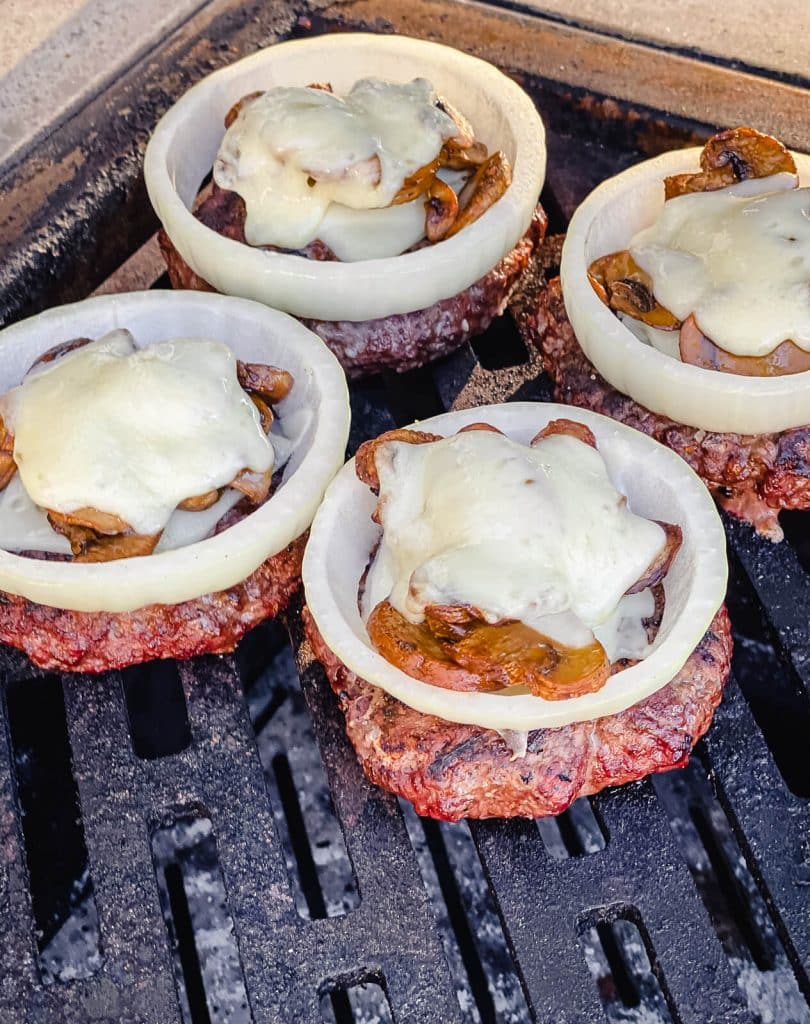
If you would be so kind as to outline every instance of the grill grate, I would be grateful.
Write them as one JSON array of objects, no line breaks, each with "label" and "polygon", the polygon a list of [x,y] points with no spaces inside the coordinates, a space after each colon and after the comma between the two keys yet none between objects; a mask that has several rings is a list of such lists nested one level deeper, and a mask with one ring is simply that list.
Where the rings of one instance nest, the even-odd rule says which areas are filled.
[{"label": "grill grate", "polygon": [[[348,744],[334,700],[301,638],[298,615],[256,629],[232,656],[146,666],[97,678],[44,676],[13,650],[0,651],[5,698],[0,707],[0,1024],[104,1021],[172,1024],[303,1022],[521,1024],[769,1022],[810,1024],[810,851],[806,749],[810,712],[808,512],[790,515],[785,544],[775,547],[727,521],[732,567],[730,598],[737,644],[732,677],[713,726],[688,769],[592,797],[553,821],[443,825],[421,819],[365,781]],[[165,284],[138,168],[144,138],[159,113],[199,74],[294,29],[299,34],[375,19],[369,3],[302,19],[282,3],[253,6],[219,0],[6,176],[32,212],[5,222],[6,260],[0,273],[4,320],[94,290]],[[533,75],[529,59],[520,73],[549,125],[550,176],[543,199],[556,233],[596,181],[651,153],[706,136],[706,127],[615,103]],[[549,400],[551,387],[506,316],[481,339],[431,368],[353,385],[351,448],[386,429],[449,408],[510,399]],[[467,6],[464,32],[486,22],[491,58],[503,57],[514,27],[536,24],[531,18]],[[539,41],[571,30],[536,20]],[[81,174],[63,171],[74,149],[84,156]],[[49,162],[64,177],[56,184],[39,170]],[[552,240],[544,250],[551,265],[559,249]],[[81,815],[63,812],[77,798]]]}]

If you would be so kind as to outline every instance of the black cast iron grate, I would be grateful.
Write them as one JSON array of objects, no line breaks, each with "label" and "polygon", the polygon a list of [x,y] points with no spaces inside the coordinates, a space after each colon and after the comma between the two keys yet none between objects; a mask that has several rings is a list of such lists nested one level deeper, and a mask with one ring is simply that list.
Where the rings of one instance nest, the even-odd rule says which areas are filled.
[{"label": "black cast iron grate", "polygon": [[[301,640],[298,610],[249,634],[233,656],[149,665],[99,677],[55,677],[38,672],[14,650],[0,650],[5,699],[0,704],[0,1023],[267,1024],[271,1022],[408,1022],[700,1024],[734,1022],[810,1024],[810,881],[807,744],[810,733],[810,589],[807,512],[787,517],[788,540],[777,548],[728,521],[732,574],[730,601],[737,642],[732,678],[713,726],[687,769],[583,800],[555,820],[444,825],[424,820],[365,782],[348,744],[334,700]],[[28,223],[4,222],[8,254],[2,278],[5,319],[102,286],[165,285],[149,234],[154,230],[136,168],[145,134],[168,101],[208,68],[285,33],[340,27],[341,19],[298,19],[282,4],[251,8],[221,2],[62,129],[6,182],[21,189],[43,159],[56,165],[89,124],[100,134],[86,145],[87,176],[65,184]],[[543,199],[557,233],[592,184],[650,152],[707,135],[707,128],[567,91],[524,73],[550,128],[548,184]],[[387,428],[449,408],[510,399],[549,400],[549,386],[506,315],[482,338],[432,368],[354,385],[351,447]]]}]

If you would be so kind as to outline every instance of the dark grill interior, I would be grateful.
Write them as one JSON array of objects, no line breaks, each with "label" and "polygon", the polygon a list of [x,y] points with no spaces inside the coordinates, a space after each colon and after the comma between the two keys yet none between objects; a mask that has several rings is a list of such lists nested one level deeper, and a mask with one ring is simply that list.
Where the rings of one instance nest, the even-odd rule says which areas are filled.
[{"label": "dark grill interior", "polygon": [[[423,819],[364,781],[330,691],[301,640],[298,610],[249,634],[233,656],[147,665],[99,677],[56,677],[38,672],[14,650],[0,649],[4,699],[0,704],[0,1023],[124,1021],[142,1024],[247,1024],[251,1022],[384,1022],[705,1024],[709,1021],[810,1024],[810,834],[808,830],[810,681],[808,512],[785,516],[787,542],[775,547],[728,520],[736,651],[725,699],[687,769],[582,800],[555,820],[445,824]],[[371,6],[300,17],[282,4],[259,7],[221,3],[207,20],[198,18],[65,126],[3,184],[9,188],[36,188],[36,160],[58,163],[90,126],[101,134],[86,145],[86,175],[41,193],[41,210],[25,224],[5,220],[6,257],[0,276],[5,321],[97,288],[166,287],[138,167],[145,138],[159,113],[199,75],[284,34],[380,23]],[[577,202],[602,178],[651,153],[706,137],[711,127],[608,101],[512,67],[537,100],[550,133],[548,183],[542,199],[558,234]],[[514,399],[549,400],[551,388],[506,315],[477,342],[431,368],[354,385],[351,449],[382,430],[454,407]],[[497,31],[483,56],[504,57]]]}]

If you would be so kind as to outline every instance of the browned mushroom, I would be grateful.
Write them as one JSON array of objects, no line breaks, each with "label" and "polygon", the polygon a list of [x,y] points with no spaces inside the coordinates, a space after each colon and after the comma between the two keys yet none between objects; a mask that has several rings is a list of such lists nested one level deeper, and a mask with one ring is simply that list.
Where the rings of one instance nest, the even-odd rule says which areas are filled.
[{"label": "browned mushroom", "polygon": [[8,484],[15,474],[17,467],[13,457],[14,441],[14,437],[7,429],[3,420],[2,416],[0,416],[0,490],[3,490]]},{"label": "browned mushroom", "polygon": [[615,311],[624,313],[653,327],[663,330],[677,330],[681,322],[655,299],[652,289],[652,279],[635,261],[628,249],[603,256],[591,263],[588,272],[589,280],[602,301]]},{"label": "browned mushroom", "polygon": [[668,571],[676,554],[682,544],[682,530],[678,525],[657,521],[665,533],[665,543],[661,550],[638,580],[625,593],[629,595],[636,594],[661,582]]},{"label": "browned mushroom", "polygon": [[558,418],[551,421],[535,435],[530,443],[534,445],[543,438],[556,435],[566,435],[571,436],[596,449],[597,443],[594,434],[587,425],[567,418]]},{"label": "browned mushroom", "polygon": [[679,338],[680,355],[683,362],[709,369],[746,376],[781,376],[810,370],[810,353],[797,346],[792,340],[786,340],[765,356],[740,356],[725,351],[704,335],[694,316],[690,315],[681,326]]},{"label": "browned mushroom", "polygon": [[273,403],[280,401],[288,395],[293,385],[293,378],[290,373],[273,366],[257,363],[247,363],[237,360],[237,378],[240,385],[245,391],[257,394],[268,402]]},{"label": "browned mushroom", "polygon": [[455,222],[459,207],[458,199],[452,187],[436,176],[428,189],[425,205],[426,216],[425,221],[425,230],[428,241],[432,243],[437,242],[444,238]]},{"label": "browned mushroom", "polygon": [[393,199],[391,205],[400,205],[413,201],[426,192],[435,180],[435,174],[441,163],[441,154],[433,160],[426,164],[404,179],[402,186]]},{"label": "browned mushroom", "polygon": [[262,474],[246,468],[241,471],[231,483],[231,487],[243,493],[254,505],[259,505],[267,499],[272,482],[273,472],[272,468]]},{"label": "browned mushroom", "polygon": [[504,194],[511,183],[511,168],[502,151],[496,151],[481,164],[459,194],[458,200],[460,213],[445,237],[451,237],[476,220]]},{"label": "browned mushroom", "polygon": [[231,106],[226,115],[224,120],[225,128],[230,128],[244,107],[245,107],[264,94],[263,91],[254,91],[244,96]]},{"label": "browned mushroom", "polygon": [[359,479],[377,493],[379,489],[379,478],[376,465],[376,452],[380,445],[394,441],[411,444],[422,444],[442,440],[441,436],[421,431],[417,431],[406,428],[395,428],[361,444],[355,455],[355,470]]},{"label": "browned mushroom", "polygon": [[184,499],[176,506],[179,510],[192,512],[203,511],[214,505],[220,496],[220,492],[217,488],[202,494]]},{"label": "browned mushroom", "polygon": [[257,409],[259,413],[262,429],[266,435],[269,432],[274,420],[274,416],[271,408],[267,402],[257,394],[251,392],[250,397],[252,402]]},{"label": "browned mushroom", "polygon": [[162,531],[152,535],[140,535],[133,532],[129,525],[118,517],[92,508],[84,508],[72,513],[62,513],[52,510],[47,510],[48,519],[53,529],[62,534],[69,540],[75,561],[103,561],[151,554],[159,539]]},{"label": "browned mushroom", "polygon": [[452,140],[444,144],[440,153],[440,166],[453,170],[471,170],[480,165],[487,159],[488,153],[486,145],[477,141],[468,147],[462,147]]},{"label": "browned mushroom", "polygon": [[483,422],[474,422],[459,429],[458,433],[481,431],[499,434],[503,436],[503,431],[491,424]]},{"label": "browned mushroom", "polygon": [[448,100],[443,97],[439,97],[436,102],[436,106],[452,119],[457,129],[457,134],[449,140],[461,148],[466,148],[472,146],[475,141],[474,134],[472,126],[465,116],[452,105]]},{"label": "browned mushroom", "polygon": [[670,176],[664,179],[666,200],[692,192],[710,191],[723,188],[749,178],[763,178],[782,172],[797,174],[795,162],[787,149],[777,139],[748,127],[739,127],[718,133],[706,143],[700,157],[701,171]]},{"label": "browned mushroom", "polygon": [[41,364],[48,363],[60,358],[65,355],[86,345],[92,343],[92,339],[88,338],[78,338],[57,345],[49,349],[37,358],[31,366],[29,370]]}]

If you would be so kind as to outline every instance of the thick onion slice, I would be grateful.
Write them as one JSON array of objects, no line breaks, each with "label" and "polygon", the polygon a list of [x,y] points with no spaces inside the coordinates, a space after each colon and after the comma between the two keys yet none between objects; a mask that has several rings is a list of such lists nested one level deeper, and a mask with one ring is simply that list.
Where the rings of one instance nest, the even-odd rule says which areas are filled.
[{"label": "thick onion slice", "polygon": [[[775,377],[747,377],[685,364],[640,341],[600,300],[588,281],[587,270],[593,260],[614,251],[626,249],[633,234],[654,221],[664,202],[664,177],[699,170],[699,147],[671,152],[639,164],[604,182],[585,199],[573,216],[562,251],[561,278],[567,313],[583,351],[609,383],[647,408],[684,424],[706,430],[746,434],[778,432],[810,423],[810,371]],[[800,187],[810,186],[810,156],[792,152],[799,174]]]},{"label": "thick onion slice", "polygon": [[635,514],[680,525],[684,541],[664,581],[667,607],[652,651],[643,661],[612,676],[600,691],[574,698],[550,701],[530,695],[508,696],[486,693],[457,692],[426,684],[395,668],[372,647],[358,608],[358,584],[380,536],[380,529],[370,518],[377,501],[371,490],[357,479],[353,459],[334,479],[315,518],[304,558],[303,575],[308,607],[327,645],[352,671],[416,710],[448,720],[495,729],[523,731],[601,717],[627,708],[662,687],[683,667],[724,599],[727,576],[724,532],[713,502],[702,482],[676,454],[635,430],[595,413],[553,404],[513,403],[456,411],[420,422],[418,428],[446,436],[475,421],[489,422],[519,442],[527,443],[550,421],[564,416],[586,424],[593,432],[614,484],[626,495]]},{"label": "thick onion slice", "polygon": [[146,556],[102,563],[53,562],[28,558],[0,550],[0,590],[49,606],[80,611],[126,612],[154,603],[175,604],[227,588],[245,579],[266,559],[280,551],[307,529],[329,481],[343,461],[350,417],[346,382],[338,361],[318,338],[290,316],[242,299],[196,292],[149,291],[99,297],[50,310],[0,331],[0,394],[17,385],[33,362],[56,343],[78,337],[97,338],[116,328],[129,328],[139,348],[174,337],[203,337],[225,342],[243,362],[274,364],[292,373],[295,382],[290,395],[277,405],[280,427],[288,423],[290,435],[304,434],[285,467],[282,485],[266,503],[237,524],[209,539]]},{"label": "thick onion slice", "polygon": [[[274,45],[205,78],[181,98],[160,121],[145,153],[145,177],[150,199],[172,243],[195,272],[221,292],[253,298],[303,318],[360,321],[423,309],[461,292],[491,270],[515,245],[528,228],[544,181],[546,154],[543,124],[531,99],[519,86],[489,63],[442,45],[406,37],[355,33],[308,38]],[[199,186],[211,168],[224,133],[224,117],[231,106],[245,94],[281,84],[304,85],[313,81],[330,81],[337,93],[345,94],[358,79],[371,76],[398,82],[426,76],[442,96],[464,113],[490,151],[503,150],[513,167],[512,183],[504,195],[475,222],[449,239],[403,255],[352,263],[320,262],[293,255],[259,250],[226,238],[204,226],[189,212]]]}]

